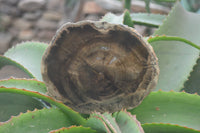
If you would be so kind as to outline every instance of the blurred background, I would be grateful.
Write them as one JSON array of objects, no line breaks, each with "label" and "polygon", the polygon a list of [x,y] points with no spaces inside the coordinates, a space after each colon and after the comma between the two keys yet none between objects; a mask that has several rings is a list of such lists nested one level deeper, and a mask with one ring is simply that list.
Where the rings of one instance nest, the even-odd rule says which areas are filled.
[{"label": "blurred background", "polygon": [[[98,20],[108,12],[111,12],[117,14],[121,14],[124,10],[124,0],[0,0],[0,54],[3,54],[7,49],[20,42],[29,40],[40,41],[48,43],[54,35],[56,31],[63,23],[70,22],[75,22],[83,20]],[[162,2],[163,0],[131,0],[131,5],[130,12],[149,12],[159,14],[163,14],[167,15],[176,0],[168,0],[169,2]],[[199,12],[200,2],[199,0],[182,0],[181,2],[185,9],[195,12]],[[145,36],[151,34],[152,30],[148,27],[135,25],[137,26],[133,27],[140,33]],[[145,8],[149,6],[149,10]]]},{"label": "blurred background", "polygon": [[[74,22],[84,20],[98,20],[108,12],[111,12],[117,14],[121,14],[124,10],[124,1],[116,0],[0,0],[0,54],[3,54],[9,48],[23,41],[31,40],[44,42],[49,43],[56,31],[63,23],[70,22]],[[173,3],[165,3],[165,5],[161,5],[157,3],[151,2],[150,7],[152,13],[168,14]],[[145,5],[145,1],[138,1],[132,0],[131,8],[130,12],[146,12]],[[145,35],[147,30],[149,33],[149,29],[144,26],[135,27],[141,34]]]}]

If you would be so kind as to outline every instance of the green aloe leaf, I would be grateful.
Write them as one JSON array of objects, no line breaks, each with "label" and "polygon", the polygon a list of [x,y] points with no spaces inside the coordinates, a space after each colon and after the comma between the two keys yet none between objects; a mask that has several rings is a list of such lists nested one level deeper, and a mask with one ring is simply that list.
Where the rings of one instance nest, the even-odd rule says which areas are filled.
[{"label": "green aloe leaf", "polygon": [[0,81],[0,86],[3,86],[7,88],[11,88],[15,87],[13,88],[24,89],[34,91],[36,91],[42,94],[46,94],[47,91],[46,86],[44,83],[45,82],[38,81],[35,79],[21,79],[9,78],[11,79],[1,80]]},{"label": "green aloe leaf", "polygon": [[56,106],[64,112],[68,117],[74,125],[81,125],[85,123],[85,119],[78,113],[74,111],[70,108],[61,102],[57,101],[50,97],[46,95],[44,95],[34,91],[31,91],[23,89],[11,88],[0,87],[0,94],[3,93],[1,94],[10,93],[19,94],[27,96],[32,97],[43,100],[51,104]]},{"label": "green aloe leaf", "polygon": [[117,133],[121,133],[121,131],[117,123],[110,113],[105,112],[105,113],[101,115],[102,114],[94,113],[98,116],[101,117],[104,122],[105,122],[107,126],[110,130],[112,132]]},{"label": "green aloe leaf", "polygon": [[190,128],[197,129],[195,130],[200,130],[200,118],[199,120],[200,114],[200,96],[194,94],[190,94],[183,92],[172,92],[174,91],[168,92],[158,91],[156,92],[151,92],[143,101],[138,107],[131,110],[129,111],[133,114],[136,115],[138,120],[143,124],[148,123],[165,123],[176,124]]},{"label": "green aloe leaf", "polygon": [[157,14],[145,13],[131,13],[131,15],[130,15],[134,23],[134,24],[143,25],[154,27],[158,27],[163,24],[163,22],[166,16],[164,15]]},{"label": "green aloe leaf", "polygon": [[[44,102],[34,98],[22,95],[17,94],[5,93],[0,93],[0,121],[5,121],[9,119],[10,117],[10,116],[19,114],[21,112],[25,112],[28,110],[33,110],[36,108],[40,109],[46,106],[46,105]],[[43,82],[31,79],[11,79],[13,78],[6,80],[0,80],[0,86],[3,86],[9,88],[13,87],[14,88],[18,88],[22,89],[26,88],[28,90],[36,91],[45,94],[46,92],[46,87],[44,83]]]},{"label": "green aloe leaf", "polygon": [[59,109],[52,108],[50,109],[46,109],[31,111],[26,112],[28,113],[21,114],[18,116],[12,117],[9,121],[2,123],[0,123],[0,132],[3,133],[47,133],[52,130],[58,129],[62,127],[68,127],[72,125],[72,123],[68,117]]},{"label": "green aloe leaf", "polygon": [[[86,125],[87,126],[92,127],[90,128],[94,129],[99,132],[106,132],[121,133],[121,132],[118,125],[117,124],[115,120],[112,116],[111,114],[107,113],[102,114],[98,113],[94,113],[90,116],[89,120]],[[99,125],[97,125],[98,122]],[[93,121],[94,123],[92,123]],[[95,122],[96,124],[94,124]]]},{"label": "green aloe leaf", "polygon": [[[160,74],[156,90],[162,89],[168,91],[172,89],[172,88],[177,91],[181,91],[179,90],[183,88],[184,83],[187,79],[193,67],[196,63],[196,62],[199,57],[199,50],[195,49],[192,47],[182,42],[164,41],[159,41],[155,42],[150,43],[153,47],[156,54],[157,55],[160,68]],[[199,33],[200,35],[200,25],[199,27],[200,16],[196,14],[188,12],[184,10],[180,3],[176,3],[175,6],[167,18],[164,22],[154,34],[154,36],[157,35],[161,35],[165,34],[167,36],[175,36],[179,37],[184,38],[196,44],[200,44]]]},{"label": "green aloe leaf", "polygon": [[121,111],[113,114],[113,116],[109,113],[99,114],[101,113],[95,113],[91,114],[90,118],[89,118],[84,126],[86,126],[90,127],[98,132],[105,132],[122,133],[129,133],[130,131],[136,133],[144,133],[144,132],[139,121],[136,120],[136,117],[131,115],[130,112],[122,111]]},{"label": "green aloe leaf", "polygon": [[72,126],[68,128],[62,128],[54,131],[48,132],[51,133],[98,133],[96,131],[91,129],[91,128],[79,126]]},{"label": "green aloe leaf", "polygon": [[[46,104],[38,99],[36,99],[31,97],[18,94],[4,93],[0,93],[0,121],[5,121],[9,119],[10,117],[10,116],[19,114],[21,112],[25,112],[28,110],[33,110],[36,108],[40,109],[46,106]],[[46,88],[44,83],[36,80],[24,79],[9,79],[7,80],[0,80],[0,86],[4,86],[9,88],[12,87],[16,87],[22,89],[26,88],[27,89],[40,92],[42,93],[46,93]]]},{"label": "green aloe leaf", "polygon": [[106,124],[101,117],[97,116],[98,115],[91,114],[90,118],[88,119],[84,125],[86,127],[90,127],[100,133],[109,133],[110,131]]},{"label": "green aloe leaf", "polygon": [[199,83],[200,75],[200,58],[199,58],[196,65],[194,67],[192,72],[191,72],[189,77],[187,81],[185,82],[184,87],[185,88],[181,89],[189,93],[196,93],[200,94],[200,81]]},{"label": "green aloe leaf", "polygon": [[[165,16],[163,15],[157,14],[141,13],[131,13],[128,18],[131,18],[132,19],[132,23],[140,25],[144,25],[154,27],[158,27],[162,24],[164,19],[165,19]],[[127,11],[121,15],[117,16],[117,15],[111,13],[107,13],[101,20],[101,21],[105,21],[116,24],[125,24],[123,23],[125,19],[124,19],[126,15]],[[133,27],[130,25],[129,25],[129,26]]]},{"label": "green aloe leaf", "polygon": [[125,11],[124,13],[124,17],[123,24],[129,26],[129,27],[133,27],[134,24],[130,15],[130,12],[129,11]]},{"label": "green aloe leaf", "polygon": [[[21,112],[25,112],[28,110],[33,110],[36,108],[40,109],[46,106],[47,106],[43,101],[30,97],[22,95],[17,94],[5,93],[0,93],[0,121],[5,121],[9,119],[10,117],[10,116],[19,114]],[[9,88],[13,87],[14,88],[22,89],[26,88],[28,90],[36,91],[41,93],[44,94],[46,93],[46,87],[44,83],[40,81],[38,81],[34,79],[11,79],[13,78],[5,80],[0,80],[0,86],[3,86]]]},{"label": "green aloe leaf", "polygon": [[128,10],[125,10],[124,13],[118,16],[112,13],[108,13],[100,20],[103,21],[104,21],[115,24],[122,24],[130,26],[128,27],[133,27],[133,22],[131,18],[130,14]]},{"label": "green aloe leaf", "polygon": [[115,24],[123,24],[124,17],[123,19],[124,15],[125,14],[122,14],[118,16],[112,13],[108,13],[104,16],[103,17],[101,20],[102,21],[104,21]]},{"label": "green aloe leaf", "polygon": [[130,131],[136,133],[144,133],[144,131],[142,127],[141,126],[140,122],[137,120],[135,114],[134,116],[129,113],[131,112],[123,111],[119,111],[121,112],[117,112],[112,115],[115,117],[116,121],[119,126],[120,129],[122,133],[130,133]]},{"label": "green aloe leaf", "polygon": [[142,126],[145,132],[146,133],[200,133],[200,131],[185,127],[182,127],[178,125],[167,124],[159,123],[151,123],[147,124],[143,124]]},{"label": "green aloe leaf", "polygon": [[42,81],[41,71],[40,70],[41,66],[41,62],[42,56],[44,52],[48,45],[44,43],[38,42],[24,42],[20,44],[19,44],[14,47],[13,47],[7,51],[4,55],[9,58],[17,62],[22,65],[29,71],[33,74],[33,76],[37,78],[38,80]]},{"label": "green aloe leaf", "polygon": [[164,35],[160,36],[157,35],[153,37],[149,37],[147,41],[150,43],[157,41],[177,41],[184,42],[184,43],[193,47],[199,50],[200,50],[200,46],[199,46],[196,44],[195,44],[192,42],[188,40],[187,40],[184,38],[173,36],[168,36]]},{"label": "green aloe leaf", "polygon": [[131,0],[124,0],[124,8],[130,10],[131,8]]},{"label": "green aloe leaf", "polygon": [[145,2],[145,6],[146,12],[150,13],[150,1],[152,0],[144,0]]},{"label": "green aloe leaf", "polygon": [[17,94],[4,93],[0,93],[0,122],[6,121],[6,120],[10,119],[11,116],[17,115],[21,112],[26,112],[28,110],[34,110],[35,108],[40,109],[44,107],[44,104],[39,101],[38,100],[28,96],[25,96]]},{"label": "green aloe leaf", "polygon": [[4,67],[9,65],[14,66],[18,68],[24,72],[31,78],[35,78],[29,71],[20,64],[16,62],[15,61],[10,59],[10,58],[0,55],[0,69],[2,69]]}]

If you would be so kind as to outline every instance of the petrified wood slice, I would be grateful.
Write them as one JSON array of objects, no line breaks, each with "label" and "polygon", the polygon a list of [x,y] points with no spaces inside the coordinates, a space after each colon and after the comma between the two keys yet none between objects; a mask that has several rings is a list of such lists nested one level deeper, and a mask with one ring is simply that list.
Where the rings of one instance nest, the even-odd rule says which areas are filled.
[{"label": "petrified wood slice", "polygon": [[51,42],[44,55],[42,61],[42,71],[43,79],[47,86],[49,95],[54,97],[59,100],[60,100],[73,109],[81,113],[90,113],[94,111],[103,112],[107,111],[112,112],[120,110],[124,108],[130,109],[136,107],[149,93],[156,85],[158,77],[159,69],[156,56],[151,46],[132,28],[122,25],[111,24],[104,22],[83,21],[76,23],[67,23],[60,28]]}]

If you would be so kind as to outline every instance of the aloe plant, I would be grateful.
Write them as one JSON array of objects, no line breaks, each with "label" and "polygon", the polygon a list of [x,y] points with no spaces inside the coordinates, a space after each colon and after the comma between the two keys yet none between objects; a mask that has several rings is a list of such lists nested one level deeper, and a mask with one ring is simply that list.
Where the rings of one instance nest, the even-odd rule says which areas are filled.
[{"label": "aloe plant", "polygon": [[182,7],[180,3],[176,3],[174,7],[167,17],[153,14],[130,14],[127,10],[120,17],[110,13],[103,17],[101,21],[107,21],[111,23],[125,24],[129,26],[133,26],[133,24],[141,24],[149,26],[159,27],[152,37],[148,37],[147,40],[153,47],[158,58],[160,69],[160,75],[157,88],[147,96],[139,106],[130,110],[125,109],[112,114],[106,112],[102,114],[95,112],[89,115],[81,114],[72,110],[72,109],[60,102],[48,96],[46,86],[42,80],[40,69],[42,56],[48,45],[40,42],[24,42],[10,49],[2,56],[0,56],[0,69],[7,65],[11,65],[16,67],[25,72],[31,79],[25,79],[11,78],[0,81],[0,132],[13,133],[31,132],[44,133],[60,133],[83,132],[90,133],[101,132],[128,133],[132,132],[137,133],[169,133],[174,132],[195,133],[200,132],[200,96],[197,94],[191,94],[181,91],[194,92],[200,92],[191,88],[194,86],[200,90],[198,79],[200,78],[199,71],[199,46],[200,42],[199,38],[200,30],[199,24],[200,16],[186,11]]}]

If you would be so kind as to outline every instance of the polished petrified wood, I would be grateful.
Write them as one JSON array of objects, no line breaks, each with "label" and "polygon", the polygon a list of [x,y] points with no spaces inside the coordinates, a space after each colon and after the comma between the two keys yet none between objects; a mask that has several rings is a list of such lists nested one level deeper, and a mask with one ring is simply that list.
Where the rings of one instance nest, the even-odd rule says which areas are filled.
[{"label": "polished petrified wood", "polygon": [[83,21],[76,23],[68,23],[63,25],[57,32],[46,51],[42,60],[42,71],[43,79],[47,86],[49,95],[54,97],[59,100],[60,100],[73,109],[81,113],[90,113],[94,111],[103,112],[107,111],[112,112],[127,108],[128,109],[136,107],[149,93],[155,86],[157,82],[159,70],[158,65],[157,58],[151,46],[132,28],[122,25],[111,24],[104,22]]}]

